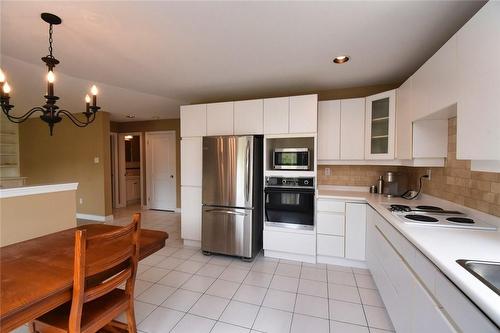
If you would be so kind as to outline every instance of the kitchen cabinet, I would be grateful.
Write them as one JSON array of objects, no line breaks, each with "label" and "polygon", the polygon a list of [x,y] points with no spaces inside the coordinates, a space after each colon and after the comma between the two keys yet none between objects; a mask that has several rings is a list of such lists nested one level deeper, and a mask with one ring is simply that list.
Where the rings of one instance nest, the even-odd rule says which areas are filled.
[{"label": "kitchen cabinet", "polygon": [[272,227],[264,226],[263,241],[264,255],[279,258],[315,263],[316,255],[316,236],[313,232],[300,230],[294,230],[278,227]]},{"label": "kitchen cabinet", "polygon": [[181,186],[202,186],[202,137],[194,137],[190,138],[181,138]]},{"label": "kitchen cabinet", "polygon": [[189,137],[204,136],[207,134],[207,130],[206,126],[207,116],[206,112],[207,106],[206,104],[200,104],[196,105],[189,105],[181,106],[180,109],[181,137]]},{"label": "kitchen cabinet", "polygon": [[332,235],[325,235],[317,234],[317,252],[318,256],[339,257],[344,257],[344,237]]},{"label": "kitchen cabinet", "polygon": [[263,99],[254,100],[238,101],[234,102],[234,135],[262,134],[264,129],[263,128],[264,119],[263,116]]},{"label": "kitchen cabinet", "polygon": [[345,222],[345,256],[347,259],[360,260],[365,260],[365,241],[366,219],[366,204],[362,203],[346,203]]},{"label": "kitchen cabinet", "polygon": [[448,120],[421,120],[413,122],[413,143],[412,152],[413,158],[443,158],[447,157],[448,147]]},{"label": "kitchen cabinet", "polygon": [[345,160],[363,160],[365,151],[365,98],[357,98],[355,99],[347,99],[341,100],[340,145],[340,159]]},{"label": "kitchen cabinet", "polygon": [[366,102],[365,153],[365,159],[370,160],[378,159],[389,160],[394,159],[395,124],[395,102],[396,95],[395,90],[389,91],[367,97]]},{"label": "kitchen cabinet", "polygon": [[500,1],[489,1],[457,32],[458,93],[457,110],[457,159],[492,160],[500,161],[500,99],[498,95],[500,84]]},{"label": "kitchen cabinet", "polygon": [[202,213],[202,191],[201,187],[181,186],[181,200],[182,204],[181,213],[181,236],[183,240],[188,241],[201,242]]},{"label": "kitchen cabinet", "polygon": [[127,176],[126,179],[126,198],[128,203],[134,202],[140,200],[141,195],[140,194],[140,177],[138,176]]},{"label": "kitchen cabinet", "polygon": [[280,97],[278,98],[271,98],[263,100],[264,115],[264,134],[287,134],[289,131],[289,105],[290,97]]},{"label": "kitchen cabinet", "polygon": [[290,97],[289,112],[289,133],[317,133],[317,110],[318,100],[316,94],[309,95],[295,96]]},{"label": "kitchen cabinet", "polygon": [[[328,101],[320,101],[318,104],[318,160],[336,160],[340,159],[341,139],[340,133],[341,133],[341,100],[330,100]],[[363,106],[363,114],[364,112],[364,104]],[[363,120],[363,126],[364,124],[364,118]]]},{"label": "kitchen cabinet", "polygon": [[220,103],[215,103],[207,104],[207,136],[220,135],[231,135],[234,133],[233,110],[234,112],[234,102],[224,102]]},{"label": "kitchen cabinet", "polygon": [[395,157],[398,159],[408,160],[413,158],[412,144],[413,140],[413,129],[412,124],[414,116],[413,111],[412,88],[413,90],[413,77],[409,77],[396,91],[397,100],[396,107],[396,144]]}]

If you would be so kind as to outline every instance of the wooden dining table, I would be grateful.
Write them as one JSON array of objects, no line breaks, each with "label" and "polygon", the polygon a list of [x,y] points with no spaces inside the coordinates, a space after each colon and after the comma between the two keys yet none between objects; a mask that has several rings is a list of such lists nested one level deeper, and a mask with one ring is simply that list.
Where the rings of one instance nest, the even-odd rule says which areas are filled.
[{"label": "wooden dining table", "polygon": [[[8,332],[71,300],[72,294],[75,230],[80,229],[86,229],[88,236],[111,231],[120,227],[100,224],[89,224],[75,228],[69,229],[0,248],[0,333]],[[164,247],[168,234],[161,231],[141,229],[140,242],[140,259],[145,258]],[[97,259],[106,253],[96,253],[93,257]]]}]

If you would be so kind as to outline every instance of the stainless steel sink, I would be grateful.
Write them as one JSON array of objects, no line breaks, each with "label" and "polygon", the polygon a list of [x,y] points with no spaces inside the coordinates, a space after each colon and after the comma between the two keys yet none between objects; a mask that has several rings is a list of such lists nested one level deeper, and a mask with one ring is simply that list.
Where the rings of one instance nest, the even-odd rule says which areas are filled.
[{"label": "stainless steel sink", "polygon": [[460,259],[455,261],[477,278],[496,293],[500,296],[500,262],[495,262],[481,261]]}]

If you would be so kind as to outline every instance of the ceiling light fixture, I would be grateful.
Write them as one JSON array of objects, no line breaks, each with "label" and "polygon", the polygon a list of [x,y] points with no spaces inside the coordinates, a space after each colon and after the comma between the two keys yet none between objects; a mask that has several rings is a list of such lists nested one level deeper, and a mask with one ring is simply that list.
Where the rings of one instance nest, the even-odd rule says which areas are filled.
[{"label": "ceiling light fixture", "polygon": [[43,97],[47,100],[44,105],[33,108],[21,116],[14,116],[9,113],[15,107],[9,103],[11,88],[7,82],[4,73],[0,70],[0,84],[2,88],[0,92],[0,103],[3,112],[10,121],[16,123],[21,123],[25,121],[32,115],[37,112],[42,112],[40,119],[48,124],[51,137],[53,133],[53,126],[62,120],[62,115],[67,116],[77,127],[85,127],[94,121],[96,112],[101,108],[97,106],[97,97],[98,91],[95,85],[91,86],[92,104],[90,95],[85,96],[86,109],[83,113],[86,119],[82,121],[78,119],[67,110],[61,109],[55,104],[60,97],[54,95],[54,83],[56,79],[53,69],[60,62],[53,55],[53,25],[59,25],[63,21],[57,16],[50,13],[41,13],[42,20],[49,24],[49,54],[41,59],[47,66],[48,72],[46,77],[47,81],[47,94]]},{"label": "ceiling light fixture", "polygon": [[131,135],[125,135],[124,138],[126,141],[129,141],[133,139],[133,136]]},{"label": "ceiling light fixture", "polygon": [[135,115],[131,114],[126,115],[126,117],[130,119],[136,118],[135,117]]},{"label": "ceiling light fixture", "polygon": [[342,64],[348,62],[350,59],[350,57],[346,55],[340,55],[342,56],[338,56],[333,59],[333,62],[337,64]]}]

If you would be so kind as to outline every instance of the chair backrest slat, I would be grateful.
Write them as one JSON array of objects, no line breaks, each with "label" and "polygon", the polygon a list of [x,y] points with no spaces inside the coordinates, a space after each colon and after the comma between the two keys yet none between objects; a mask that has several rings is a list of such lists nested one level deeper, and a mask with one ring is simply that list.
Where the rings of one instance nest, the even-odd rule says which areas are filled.
[{"label": "chair backrest slat", "polygon": [[139,250],[140,222],[140,213],[135,213],[131,224],[117,230],[103,234],[87,237],[85,230],[77,230],[75,236],[75,246],[73,296],[68,327],[70,333],[80,332],[81,316],[83,304],[107,294],[125,282],[125,291],[128,296],[133,297],[134,285],[137,269]]}]

